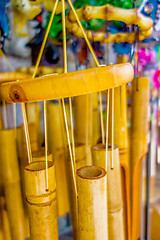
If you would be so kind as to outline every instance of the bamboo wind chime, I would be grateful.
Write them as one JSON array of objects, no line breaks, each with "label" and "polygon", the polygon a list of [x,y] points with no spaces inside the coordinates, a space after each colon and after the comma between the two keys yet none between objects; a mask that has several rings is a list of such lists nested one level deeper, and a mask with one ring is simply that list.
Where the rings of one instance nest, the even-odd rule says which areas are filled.
[{"label": "bamboo wind chime", "polygon": [[[67,68],[66,39],[65,16],[65,2],[62,0],[63,45],[64,49],[64,73],[44,76],[40,78],[35,78],[43,51],[58,2],[58,0],[56,0],[55,4],[39,55],[33,77],[24,81],[21,80],[14,82],[2,84],[1,93],[4,100],[8,102],[21,103],[23,115],[28,155],[28,163],[25,167],[24,175],[25,179],[25,189],[29,214],[31,240],[42,239],[58,239],[57,213],[56,202],[58,190],[56,194],[56,183],[54,169],[56,163],[52,162],[52,158],[48,153],[47,118],[46,114],[47,110],[46,100],[59,99],[59,106],[62,107],[64,117],[69,153],[69,157],[67,163],[70,186],[71,211],[74,239],[87,240],[91,238],[97,240],[106,240],[111,239],[116,240],[117,236],[121,239],[125,239],[124,235],[123,212],[120,172],[120,166],[118,153],[118,149],[114,144],[114,88],[132,81],[134,73],[132,65],[128,63],[106,66],[101,67],[83,29],[77,14],[70,0],[68,2],[90,50],[97,65],[97,68],[68,73]],[[100,114],[103,149],[93,149],[90,163],[96,166],[86,166],[88,163],[88,148],[86,148],[85,143],[75,143],[73,127],[72,104],[71,97],[99,92],[100,106]],[[33,102],[44,101],[45,148],[45,157],[43,157],[32,154],[30,143],[25,107],[24,103]],[[103,123],[101,92],[107,90],[107,109],[106,132],[106,142]],[[108,137],[109,119],[109,108],[112,108],[112,122],[111,126],[112,132],[112,141],[110,146]],[[69,105],[71,128],[71,132],[69,129],[65,103],[63,98],[69,98]],[[112,103],[110,107],[110,94],[112,97]],[[94,143],[88,143],[88,147]]]}]

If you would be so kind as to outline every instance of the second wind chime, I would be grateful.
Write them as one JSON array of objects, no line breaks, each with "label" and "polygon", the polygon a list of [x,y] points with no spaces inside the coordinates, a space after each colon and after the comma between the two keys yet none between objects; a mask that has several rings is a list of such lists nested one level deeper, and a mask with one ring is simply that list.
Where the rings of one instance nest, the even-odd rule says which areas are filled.
[{"label": "second wind chime", "polygon": [[[74,240],[86,240],[90,239],[97,240],[116,240],[131,239],[130,203],[130,182],[126,114],[126,84],[132,81],[134,77],[134,71],[132,65],[119,58],[119,65],[100,66],[88,38],[92,40],[91,35],[84,30],[80,21],[100,17],[106,20],[122,20],[116,12],[116,8],[109,5],[99,8],[85,7],[83,15],[82,9],[75,11],[72,2],[68,0],[71,9],[67,17],[65,17],[65,0],[62,1],[63,48],[64,52],[64,73],[57,73],[35,78],[47,39],[52,22],[59,0],[56,1],[37,61],[32,78],[24,73],[14,75],[16,81],[1,84],[1,94],[2,100],[11,103],[21,103],[24,125],[24,129],[27,149],[28,163],[25,159],[23,175],[25,185],[25,191],[29,220],[31,240],[48,239],[58,239],[58,223],[57,218],[71,211],[73,234]],[[13,160],[16,156],[16,139],[18,139],[18,131],[5,129],[0,131],[1,158],[3,158],[2,168],[7,205],[9,213],[9,220],[11,224],[11,234],[13,240],[21,240],[26,236],[25,229],[25,214],[23,210],[23,200],[20,191],[20,173],[15,169],[18,169],[18,162]],[[131,185],[139,188],[139,167],[135,170],[140,160],[146,152],[146,123],[140,127],[142,123],[141,115],[146,115],[146,107],[143,108],[142,95],[141,91],[146,91],[147,96],[150,83],[146,80],[134,79],[132,98],[133,104],[133,126],[131,147],[133,160],[132,174],[134,181]],[[98,68],[88,69],[69,73],[67,70],[66,27],[77,36],[84,38]],[[35,143],[34,131],[29,131],[31,127],[27,121],[25,103],[37,102],[44,101],[45,152],[40,150]],[[138,17],[135,11],[123,10],[123,21],[130,25],[134,23],[140,27],[140,35],[142,39],[150,34],[152,22],[142,15]],[[102,103],[102,91],[106,96],[106,122],[104,127]],[[137,227],[137,214],[135,220],[132,215],[132,226],[135,230],[136,236],[132,233],[133,240],[139,235],[139,227]],[[135,33],[121,35],[118,41],[125,41],[127,37],[130,42],[134,41]],[[132,208],[135,212],[135,202],[139,201],[139,190],[132,193],[134,202]],[[102,33],[95,38],[105,42],[106,35]],[[98,104],[100,111],[101,135],[99,131]],[[53,140],[54,144],[51,148],[52,154],[48,152],[48,140],[50,146]],[[59,99],[59,105],[46,101]],[[60,128],[67,134],[58,136]],[[53,131],[50,137],[47,126],[51,127]],[[69,106],[65,104],[64,98],[69,98]],[[142,133],[139,141],[136,131]],[[10,201],[12,195],[16,198],[15,202]],[[108,36],[109,41],[113,41],[115,37]],[[60,180],[63,171],[64,181]],[[12,212],[15,207],[17,216]],[[12,161],[8,152],[12,152]],[[59,127],[53,126],[52,120]],[[66,178],[68,182],[68,192],[66,184]],[[63,145],[63,139],[68,142]],[[73,119],[73,107],[74,109],[74,122]],[[13,170],[11,175],[9,169]],[[67,200],[69,194],[69,205]],[[120,131],[124,127],[124,132]]]}]

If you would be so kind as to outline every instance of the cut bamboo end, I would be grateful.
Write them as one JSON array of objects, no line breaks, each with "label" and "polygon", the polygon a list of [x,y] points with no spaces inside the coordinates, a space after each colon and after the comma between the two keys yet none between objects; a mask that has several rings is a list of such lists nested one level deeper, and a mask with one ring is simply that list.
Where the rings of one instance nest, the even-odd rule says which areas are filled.
[{"label": "cut bamboo end", "polygon": [[79,239],[84,240],[92,239],[95,240],[102,240],[100,239],[107,240],[108,238],[108,226],[107,203],[107,175],[105,170],[101,168],[93,166],[86,166],[88,167],[83,167],[77,170],[77,174],[78,196],[78,235]]},{"label": "cut bamboo end", "polygon": [[16,147],[16,133],[15,129],[11,129],[9,130],[1,130],[0,133],[0,158],[2,170],[2,175],[4,187],[6,202],[9,222],[11,233],[12,239],[15,240],[24,240],[24,213],[23,209],[22,196],[20,182],[20,177]]},{"label": "cut bamboo end", "polygon": [[[101,144],[97,144],[91,147],[92,159],[93,165],[101,167],[105,169],[106,163],[106,144],[105,144],[99,143]],[[115,145],[114,144],[113,151],[113,158],[114,156],[113,163],[115,171],[120,169],[119,154],[119,150],[117,146]],[[108,146],[108,152],[107,157],[108,161],[107,162],[107,171],[113,170],[112,169],[112,146],[110,143]]]},{"label": "cut bamboo end", "polygon": [[99,179],[105,176],[106,175],[106,171],[103,169],[98,167],[92,166],[86,166],[84,167],[83,167],[77,170],[77,174],[79,178],[80,177],[84,179],[94,180]]},{"label": "cut bamboo end", "polygon": [[49,240],[53,239],[58,240],[58,230],[57,215],[56,192],[56,188],[55,171],[53,162],[48,161],[48,191],[46,191],[46,182],[45,184],[46,168],[45,161],[35,161],[25,167],[24,171],[25,181],[25,187],[29,216],[29,217],[31,240],[36,240],[40,239]]}]

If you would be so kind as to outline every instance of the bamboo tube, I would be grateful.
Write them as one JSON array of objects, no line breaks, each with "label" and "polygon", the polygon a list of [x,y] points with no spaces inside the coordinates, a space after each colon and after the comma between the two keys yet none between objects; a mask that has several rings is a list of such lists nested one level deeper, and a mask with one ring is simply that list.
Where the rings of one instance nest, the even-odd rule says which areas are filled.
[{"label": "bamboo tube", "polygon": [[[128,240],[130,239],[131,235],[131,223],[130,202],[130,189],[129,168],[128,139],[127,118],[127,98],[126,85],[124,85],[119,87],[115,88],[114,99],[114,113],[115,119],[118,119],[114,125],[114,143],[118,146],[119,150],[119,156],[121,168],[121,175],[122,191],[122,195],[124,210],[124,216],[125,234]],[[109,125],[113,124],[112,123],[111,113],[112,109],[111,107],[112,103],[112,95],[110,98],[110,104]],[[112,138],[111,128],[109,128],[109,142],[111,142]],[[127,60],[125,59],[119,59],[118,57],[118,61]]]},{"label": "bamboo tube", "polygon": [[6,211],[5,201],[4,197],[0,197],[0,206],[1,212],[0,210],[1,215],[2,231],[2,239],[0,238],[2,240],[12,240],[11,235],[9,223],[7,209]]},{"label": "bamboo tube", "polygon": [[[39,147],[38,140],[39,142],[38,138],[38,134],[36,130],[36,124],[34,123],[29,123],[28,126],[29,133],[30,139],[31,149],[32,153],[34,151],[38,151]],[[25,135],[24,126],[23,124],[21,125],[22,131],[22,141],[23,157],[23,165],[24,163],[23,168],[27,163],[28,165],[28,158],[27,151],[26,140]]]},{"label": "bamboo tube", "polygon": [[1,149],[0,154],[0,158],[2,170],[2,174],[4,186],[5,195],[9,221],[11,231],[11,235],[13,240],[24,240],[24,216],[22,198],[20,182],[20,176],[18,162],[16,147],[16,136],[14,128],[9,130],[1,130],[0,133],[0,147]]},{"label": "bamboo tube", "polygon": [[[64,137],[63,118],[61,109],[59,104],[58,104],[54,102],[49,102],[47,105],[48,115],[47,120],[48,118],[48,141],[49,149],[52,153],[55,164],[56,179],[57,191],[57,198],[58,212],[58,216],[60,217],[69,213],[69,200],[67,186],[67,180],[65,164],[65,154]],[[68,112],[68,108],[66,108],[67,110],[67,114]]]},{"label": "bamboo tube", "polygon": [[100,137],[100,125],[99,121],[98,102],[98,94],[96,93],[92,93],[94,94],[90,94],[77,97],[74,98],[74,110],[75,136],[75,142],[76,144],[81,143],[85,144],[86,148],[87,158],[87,165],[91,165],[91,156],[90,147],[98,142],[98,141]]},{"label": "bamboo tube", "polygon": [[87,157],[86,148],[85,144],[79,143],[80,144],[76,144],[75,147],[75,169],[78,170],[78,169],[87,165]]},{"label": "bamboo tube", "polygon": [[142,160],[145,155],[147,152],[147,145],[148,123],[148,115],[149,97],[149,93],[150,83],[149,79],[145,78],[136,78],[133,80],[132,91],[132,96],[131,100],[132,110],[131,117],[132,115],[131,122],[131,141],[130,148],[131,154],[130,152],[131,162],[131,172],[132,180],[131,178],[132,190],[132,240],[137,240],[140,236],[140,202],[141,196],[140,192],[141,186],[141,168]]},{"label": "bamboo tube", "polygon": [[59,99],[69,97],[78,96],[89,93],[94,92],[98,92],[125,84],[132,81],[134,73],[132,65],[128,63],[110,66],[106,66],[73,72],[65,73],[57,75],[47,75],[40,78],[31,79],[18,81],[19,82],[6,83],[2,84],[1,88],[1,92],[3,99],[7,102],[31,102],[48,100]]},{"label": "bamboo tube", "polygon": [[56,175],[57,193],[57,198],[58,212],[58,216],[60,217],[65,215],[68,214],[70,209],[69,204],[69,199],[67,187],[67,178],[66,173],[65,160],[65,156],[64,149],[60,148],[62,149],[60,149],[56,151],[54,160],[55,164]]},{"label": "bamboo tube", "polygon": [[56,195],[56,184],[55,177],[54,166],[53,162],[48,161],[48,174],[49,178],[48,186],[49,190],[47,192],[45,186],[46,186],[45,181],[45,161],[35,161],[25,167],[24,171],[25,179],[25,187],[27,203],[28,207],[30,227],[31,240],[47,240],[54,239],[54,240],[58,239],[58,229],[57,216]]},{"label": "bamboo tube", "polygon": [[[112,240],[124,240],[125,238],[124,234],[123,207],[122,198],[121,179],[121,175],[119,157],[119,152],[117,146],[114,146],[114,169],[111,169],[112,155],[112,149],[111,145],[109,145],[108,152],[107,170],[108,180],[107,179],[108,188],[107,192],[108,198],[108,227],[109,239]],[[97,144],[91,148],[93,165],[99,167],[105,168],[106,164],[106,148],[105,144]]]},{"label": "bamboo tube", "polygon": [[78,197],[78,232],[80,240],[86,240],[90,239],[95,240],[108,240],[108,236],[107,201],[107,178],[106,171],[101,168],[93,166],[87,166],[89,167],[84,167],[77,170],[77,175]]},{"label": "bamboo tube", "polygon": [[98,144],[97,143],[101,136],[100,127],[99,113],[98,109],[99,107],[98,98],[98,94],[96,93],[91,94],[93,95],[93,114],[92,112],[93,117],[92,118],[93,122],[92,125],[93,123],[92,132],[92,145]]},{"label": "bamboo tube", "polygon": [[2,210],[1,198],[0,200],[0,240],[4,240],[4,235],[3,222],[3,217],[2,212],[3,208]]},{"label": "bamboo tube", "polygon": [[37,135],[38,148],[40,148],[40,147],[42,143],[41,125],[40,121],[41,117],[40,112],[40,104],[38,103],[31,103],[26,105],[28,124],[33,124],[33,123],[35,124],[35,128]]},{"label": "bamboo tube", "polygon": [[[25,220],[25,226],[26,234],[26,238],[30,238],[29,222],[29,219],[27,206],[25,192],[24,176],[24,175],[22,172],[23,177],[22,175],[23,179],[22,185],[23,191],[23,197],[25,201],[24,200],[24,204]],[[45,154],[44,150],[38,150],[40,151],[36,151],[32,152],[32,161],[45,161]],[[48,161],[51,161],[52,163],[52,154],[48,152]],[[23,170],[24,172],[24,167],[22,163]]]},{"label": "bamboo tube", "polygon": [[[40,150],[36,151],[33,151],[32,154],[32,159],[33,163],[35,161],[45,161],[46,157],[45,156],[45,150]],[[53,161],[52,158],[52,154],[48,151],[47,157],[48,161],[52,162]]]},{"label": "bamboo tube", "polygon": [[75,132],[75,143],[81,143],[85,144],[86,148],[87,158],[87,165],[91,165],[91,157],[90,148],[92,145],[92,139],[93,133],[92,135],[93,119],[93,96],[92,94],[88,94],[88,95],[79,96],[74,98],[74,114]]},{"label": "bamboo tube", "polygon": [[[77,198],[74,191],[74,182],[73,178],[71,165],[70,161],[66,161],[67,178],[68,182],[69,199],[71,212],[72,228],[73,235],[73,239],[75,240],[79,239],[78,232],[78,211]],[[86,160],[86,146],[83,144],[76,144],[75,147],[75,171],[81,167],[87,166],[86,165],[87,161]]]},{"label": "bamboo tube", "polygon": [[[54,155],[57,149],[64,148],[63,130],[62,126],[63,122],[63,118],[62,113],[60,107],[60,105],[54,102],[49,102],[47,103],[48,123],[48,146],[50,151],[52,152],[54,158]],[[55,137],[56,135],[56,139]]]},{"label": "bamboo tube", "polygon": [[[23,149],[22,134],[22,127],[20,127],[16,129],[17,139],[17,149],[19,161],[20,167],[21,183],[22,194],[24,210],[25,224],[25,236],[26,238],[30,238],[29,223],[28,216],[28,212],[27,208],[25,192],[24,177],[24,153]],[[26,154],[25,155],[26,157]]]},{"label": "bamboo tube", "polygon": [[[20,163],[21,180],[22,188],[23,199],[25,218],[25,223],[26,229],[25,227],[26,232],[26,236],[28,239],[29,235],[30,237],[29,228],[28,209],[27,208],[25,192],[24,173],[24,168],[28,163],[28,159],[26,141],[24,127],[23,123],[20,128],[17,131],[17,137],[19,153]],[[39,147],[38,139],[38,135],[36,127],[36,124],[32,122],[28,124],[29,133],[30,139],[31,148],[32,152],[37,151],[38,151]]]}]

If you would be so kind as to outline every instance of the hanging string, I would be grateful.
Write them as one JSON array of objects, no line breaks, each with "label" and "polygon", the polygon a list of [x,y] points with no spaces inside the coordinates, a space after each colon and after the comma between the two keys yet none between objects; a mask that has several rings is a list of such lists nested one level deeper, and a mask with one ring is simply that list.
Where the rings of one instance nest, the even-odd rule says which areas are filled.
[{"label": "hanging string", "polygon": [[[86,34],[80,21],[77,14],[71,1],[72,0],[68,0],[68,2],[74,14],[78,24],[81,30],[85,40],[90,51],[97,66],[100,67],[100,65],[93,49],[88,39]],[[102,138],[102,142],[104,142],[104,131],[103,116],[103,111],[101,103],[102,105],[102,98],[101,93],[99,93],[100,105],[100,112],[101,124]]]},{"label": "hanging string", "polygon": [[[62,24],[63,32],[62,30],[63,34],[63,45],[64,61],[64,73],[67,73],[67,58],[66,37],[66,33],[65,16],[65,2],[66,1],[62,0]],[[69,98],[69,103],[70,115],[71,127],[71,131],[72,145],[74,166],[75,166],[75,143],[74,139],[73,122],[73,118],[72,101],[70,96]],[[68,126],[68,125],[69,124],[65,125]]]},{"label": "hanging string", "polygon": [[[42,56],[46,43],[49,33],[52,23],[55,13],[59,0],[56,0],[52,13],[50,19],[45,35],[42,43],[38,57],[36,63],[33,75],[32,74],[32,78],[35,78],[37,72]],[[46,167],[46,177],[45,175],[46,181],[46,191],[48,191],[48,146],[47,129],[47,104],[45,100],[44,102],[44,123],[45,139],[45,155],[46,165],[45,163]]]},{"label": "hanging string", "polygon": [[106,163],[105,163],[106,165],[105,168],[107,172],[108,162],[108,133],[109,119],[109,103],[110,95],[110,91],[108,88],[107,95],[107,102],[106,117]]},{"label": "hanging string", "polygon": [[112,90],[112,156],[111,169],[115,168],[114,167],[114,87]]},{"label": "hanging string", "polygon": [[31,148],[29,134],[27,119],[25,107],[25,104],[23,103],[21,103],[22,114],[24,123],[24,127],[26,142],[27,147],[28,161],[30,164],[32,161],[32,157]]},{"label": "hanging string", "polygon": [[36,63],[34,72],[32,76],[32,78],[35,78],[39,65],[39,64],[41,60],[41,59],[45,46],[49,33],[52,23],[55,13],[59,0],[56,0],[52,13],[50,19],[45,35],[42,43],[41,47]]}]

